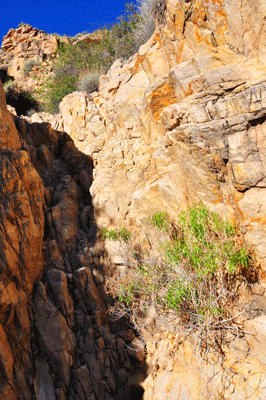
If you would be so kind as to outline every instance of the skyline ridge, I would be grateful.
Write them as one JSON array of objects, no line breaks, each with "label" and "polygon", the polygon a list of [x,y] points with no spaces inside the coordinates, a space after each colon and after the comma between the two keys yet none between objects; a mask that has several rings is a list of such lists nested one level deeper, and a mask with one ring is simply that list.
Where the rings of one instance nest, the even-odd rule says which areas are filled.
[{"label": "skyline ridge", "polygon": [[[2,44],[3,38],[11,28],[16,29],[21,22],[26,23],[37,29],[42,30],[49,34],[57,33],[61,36],[65,35],[72,37],[85,31],[90,33],[105,26],[112,26],[124,12],[127,1],[123,0],[113,0],[115,1],[105,0],[101,0],[101,7],[99,7],[99,2],[95,0],[86,1],[82,0],[78,0],[74,2],[67,0],[58,0],[52,3],[41,0],[34,2],[31,0],[27,0],[22,3],[17,0],[10,0],[6,6],[2,11],[2,15],[0,27],[0,39]],[[136,0],[132,1],[136,4]]]}]

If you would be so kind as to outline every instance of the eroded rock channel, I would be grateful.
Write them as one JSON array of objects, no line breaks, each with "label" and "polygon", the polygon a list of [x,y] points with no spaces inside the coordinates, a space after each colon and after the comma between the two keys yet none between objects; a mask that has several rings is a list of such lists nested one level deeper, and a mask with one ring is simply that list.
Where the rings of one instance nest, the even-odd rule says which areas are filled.
[{"label": "eroded rock channel", "polygon": [[[12,117],[6,107],[2,85],[0,92],[0,399],[73,400],[120,400],[124,399],[165,400],[261,400],[266,398],[266,295],[266,151],[266,58],[265,25],[266,9],[264,0],[247,1],[237,0],[166,0],[163,22],[158,23],[153,35],[128,62],[117,60],[99,82],[99,91],[88,95],[84,92],[74,92],[63,98],[58,115],[38,114],[25,118]],[[176,330],[155,333],[146,339],[146,350],[132,352],[136,335],[123,319],[114,322],[107,313],[108,304],[112,302],[103,289],[107,273],[117,261],[115,247],[98,239],[99,229],[128,227],[148,253],[151,248],[151,241],[144,231],[145,222],[154,211],[166,211],[172,219],[194,202],[203,202],[211,210],[237,224],[243,241],[259,260],[256,280],[251,277],[239,297],[244,309],[239,332],[227,332],[219,349],[208,349],[203,358],[196,350],[195,341]]]},{"label": "eroded rock channel", "polygon": [[[131,394],[137,390],[132,384],[132,377],[139,369],[143,372],[143,356],[129,354],[127,347],[135,336],[125,321],[112,323],[108,317],[105,296],[101,289],[104,279],[104,271],[109,261],[100,244],[96,242],[96,229],[89,190],[92,179],[92,159],[78,151],[67,134],[54,131],[49,124],[30,124],[19,118],[15,118],[16,128],[5,106],[2,91],[1,110],[7,120],[1,127],[1,291],[0,382],[0,399],[88,399],[92,400],[133,398]],[[10,134],[10,141],[6,143],[4,138]]]}]

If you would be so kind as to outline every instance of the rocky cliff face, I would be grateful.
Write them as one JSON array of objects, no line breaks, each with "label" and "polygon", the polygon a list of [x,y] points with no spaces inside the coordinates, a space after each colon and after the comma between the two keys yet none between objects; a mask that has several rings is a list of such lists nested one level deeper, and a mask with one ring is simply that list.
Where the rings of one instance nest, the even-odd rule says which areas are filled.
[{"label": "rocky cliff face", "polygon": [[[51,72],[56,53],[58,48],[59,38],[58,36],[51,35],[32,27],[32,26],[26,24],[16,29],[10,29],[6,36],[4,36],[0,52],[0,78],[3,82],[12,80],[16,87],[22,90],[30,91],[39,89],[44,81]],[[23,71],[25,63],[29,62],[30,60],[34,60],[36,64],[31,71],[27,75]]]},{"label": "rocky cliff face", "polygon": [[103,271],[111,264],[100,244],[95,244],[96,230],[89,190],[92,180],[92,159],[76,149],[70,137],[66,134],[54,131],[47,123],[28,124],[24,119],[15,118],[15,125],[6,107],[2,85],[0,91],[0,140],[1,146],[0,191],[1,195],[0,210],[0,239],[1,243],[0,258],[1,273],[0,296],[0,399],[62,399],[119,399],[130,398],[132,387],[129,380],[138,369],[142,370],[143,353],[129,354],[127,347],[134,339],[134,334],[125,323],[113,323],[108,320],[105,296],[96,285],[102,286],[104,279]]},{"label": "rocky cliff face", "polygon": [[[165,211],[174,219],[182,209],[194,202],[203,201],[212,210],[236,222],[247,244],[260,260],[262,268],[260,286],[244,300],[253,311],[258,307],[248,325],[248,332],[261,332],[260,344],[264,341],[264,302],[266,246],[265,237],[265,178],[265,115],[266,60],[265,25],[266,6],[262,0],[252,1],[197,1],[167,0],[164,18],[149,41],[126,63],[118,60],[100,81],[100,91],[88,97],[83,93],[72,93],[61,102],[61,114],[54,123],[69,134],[81,151],[92,156],[95,166],[91,193],[98,228],[126,226],[133,231],[144,249],[150,252],[150,245],[143,230],[143,224],[154,212]],[[223,349],[223,360],[207,358],[205,362],[193,358],[194,345],[170,336],[164,340],[155,339],[148,341],[148,362],[150,374],[143,384],[145,399],[200,398],[252,399],[265,397],[264,379],[265,375],[265,362],[261,355],[265,352],[247,335],[230,345]],[[109,253],[115,262],[115,250],[109,247]],[[256,378],[250,371],[256,371]]]},{"label": "rocky cliff face", "polygon": [[[125,399],[166,400],[177,399],[263,399],[266,395],[265,323],[266,217],[266,179],[265,164],[266,107],[265,98],[266,78],[265,5],[263,0],[245,1],[241,0],[166,0],[166,10],[153,36],[128,62],[116,61],[106,76],[101,77],[99,91],[88,97],[82,92],[70,94],[61,102],[61,116],[34,115],[35,121],[45,118],[52,125],[15,118],[16,129],[3,103],[0,135],[3,161],[1,235],[3,243],[1,257],[3,282],[0,300],[1,308],[1,398],[20,399]],[[134,336],[132,331],[109,321],[106,312],[106,296],[100,289],[107,271],[113,263],[118,263],[114,248],[97,241],[96,229],[127,226],[146,251],[151,251],[151,246],[143,229],[144,222],[153,212],[166,211],[174,220],[182,208],[201,200],[211,209],[237,223],[245,241],[261,262],[260,282],[251,285],[242,300],[246,303],[246,318],[238,335],[227,334],[219,351],[207,352],[202,359],[193,340],[176,331],[147,337],[146,361],[143,352],[134,352]]]},{"label": "rocky cliff face", "polygon": [[159,25],[151,38],[127,64],[118,60],[100,81],[100,91],[87,98],[85,93],[72,93],[61,102],[61,128],[70,134],[79,149],[93,157],[95,167],[93,184],[91,189],[98,227],[127,224],[139,232],[144,219],[155,211],[166,210],[173,218],[190,203],[201,200],[214,210],[238,222],[247,242],[254,250],[264,265],[266,254],[265,229],[265,184],[266,180],[264,147],[265,135],[265,108],[266,52],[264,19],[266,10],[264,2],[257,0],[253,3],[236,1],[181,1],[168,1],[163,23]]},{"label": "rocky cliff face", "polygon": [[[88,43],[99,42],[102,37],[101,33],[85,34],[80,34],[73,38],[69,38],[66,36],[60,36],[57,34],[48,34],[27,24],[25,24],[15,29],[11,28],[3,39],[0,51],[0,79],[4,82],[12,80],[16,87],[21,90],[31,91],[41,89],[42,85],[46,83],[48,77],[52,75],[54,64],[58,55],[58,50],[61,43],[72,44],[74,45],[80,42]],[[25,74],[23,70],[26,62],[34,60],[35,64],[29,72]]]}]

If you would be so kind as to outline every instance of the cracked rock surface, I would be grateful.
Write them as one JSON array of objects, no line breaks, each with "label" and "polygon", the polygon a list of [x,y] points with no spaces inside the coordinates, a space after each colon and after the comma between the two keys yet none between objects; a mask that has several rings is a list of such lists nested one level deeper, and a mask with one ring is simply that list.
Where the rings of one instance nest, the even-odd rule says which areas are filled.
[{"label": "cracked rock surface", "polygon": [[[166,0],[166,12],[151,39],[128,61],[117,60],[105,76],[100,78],[99,91],[88,96],[83,92],[72,93],[63,99],[58,116],[35,114],[32,118],[22,119],[14,117],[15,125],[6,109],[2,88],[0,99],[0,191],[1,195],[0,212],[0,399],[113,400],[132,399],[157,400],[266,399],[266,303],[265,298],[266,278],[266,95],[266,5],[264,0]],[[114,267],[124,268],[114,245],[97,240],[97,229],[128,227],[148,254],[152,248],[143,228],[147,219],[155,212],[166,211],[174,220],[183,208],[202,200],[211,211],[236,222],[245,241],[261,262],[260,281],[252,283],[241,299],[244,305],[243,332],[238,335],[226,334],[220,352],[208,350],[203,358],[195,351],[196,343],[179,332],[151,333],[146,338],[146,351],[133,352],[139,345],[134,333],[123,321],[111,321],[106,313],[109,300],[102,289],[107,272]]]},{"label": "cracked rock surface", "polygon": [[96,228],[89,190],[92,180],[92,159],[76,149],[71,138],[67,134],[54,131],[48,123],[29,124],[26,120],[15,117],[15,125],[6,107],[2,85],[0,89],[1,123],[0,140],[1,144],[0,163],[0,244],[0,399],[74,400],[130,399],[127,383],[137,369],[143,369],[144,362],[129,355],[127,345],[135,336],[126,323],[113,323],[108,319],[106,297],[101,291],[104,278],[103,270],[109,266],[108,256],[104,257],[104,248],[95,248]]}]

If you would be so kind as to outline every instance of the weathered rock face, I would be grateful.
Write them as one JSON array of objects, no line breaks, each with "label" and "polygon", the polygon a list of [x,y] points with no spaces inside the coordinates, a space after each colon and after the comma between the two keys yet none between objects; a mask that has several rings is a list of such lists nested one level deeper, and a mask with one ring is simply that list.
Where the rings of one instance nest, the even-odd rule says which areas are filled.
[{"label": "weathered rock face", "polygon": [[56,37],[39,30],[29,25],[24,25],[16,29],[10,29],[6,36],[4,36],[1,48],[4,53],[0,59],[8,64],[7,75],[15,77],[22,72],[24,62],[31,59],[41,62],[55,57],[58,46],[58,41]]},{"label": "weathered rock face", "polygon": [[[73,38],[69,38],[66,36],[60,36],[56,34],[51,35],[37,29],[27,24],[15,29],[10,29],[7,34],[3,39],[0,51],[0,80],[4,82],[12,80],[17,88],[21,90],[25,90],[30,92],[38,90],[46,83],[48,77],[53,75],[53,67],[58,54],[59,43],[65,43],[74,45],[80,42],[86,43],[99,42],[102,38],[102,32],[87,34],[81,34]],[[23,70],[26,62],[31,60],[36,61],[36,65],[34,65],[29,73],[25,74]]]},{"label": "weathered rock face", "polygon": [[[9,213],[1,210],[3,283],[0,298],[0,355],[1,375],[0,399],[86,399],[93,400],[135,398],[148,400],[195,399],[262,399],[266,397],[265,319],[266,221],[265,188],[266,80],[265,5],[263,0],[246,1],[234,0],[167,0],[164,18],[152,37],[127,63],[117,60],[106,76],[101,77],[99,92],[87,97],[83,92],[70,94],[61,102],[61,114],[52,123],[69,134],[80,151],[76,149],[68,135],[54,131],[49,124],[36,122],[48,117],[35,115],[35,124],[15,117],[18,134],[3,105],[3,122],[0,131],[3,164],[1,185]],[[166,211],[174,220],[181,209],[201,199],[210,209],[237,222],[246,242],[254,251],[262,263],[261,283],[251,287],[249,295],[245,297],[246,309],[252,317],[244,323],[244,333],[226,336],[220,352],[207,352],[201,359],[194,342],[174,333],[147,338],[147,355],[134,351],[138,346],[131,330],[122,331],[120,327],[108,321],[103,293],[98,289],[110,264],[106,250],[96,239],[97,228],[126,226],[136,233],[143,248],[150,249],[141,226],[153,212]],[[31,296],[31,286],[39,278]],[[92,160],[95,166],[92,184]],[[35,304],[32,310],[29,299]]]},{"label": "weathered rock face", "polygon": [[67,134],[54,131],[48,123],[29,124],[26,120],[11,116],[6,107],[3,88],[0,83],[0,245],[0,399],[21,400],[67,400],[130,399],[128,393],[130,383],[125,387],[133,372],[145,363],[131,355],[126,346],[135,336],[125,323],[111,323],[108,318],[105,297],[98,289],[104,282],[104,270],[111,264],[100,244],[95,244],[96,229],[89,190],[92,180],[92,159],[78,151]]},{"label": "weathered rock face", "polygon": [[[2,45],[0,51],[0,78],[4,84],[4,82],[12,81],[15,89],[32,92],[41,88],[42,84],[46,81],[47,77],[51,75],[53,70],[53,65],[56,59],[59,41],[68,41],[66,37],[62,38],[57,35],[50,35],[26,24],[16,29],[10,29],[7,34],[3,39]],[[28,73],[24,72],[25,63],[34,60],[35,64]]]},{"label": "weathered rock face", "polygon": [[[265,2],[261,0],[249,1],[168,0],[163,23],[158,26],[153,36],[128,62],[116,61],[106,76],[101,77],[99,93],[94,93],[88,98],[83,92],[70,94],[61,103],[61,128],[67,132],[81,151],[92,156],[94,163],[94,180],[91,188],[97,228],[126,226],[137,235],[143,248],[150,249],[142,230],[143,222],[155,212],[166,211],[174,220],[182,208],[201,200],[212,210],[237,222],[245,240],[262,262],[261,288],[247,300],[256,317],[246,325],[247,332],[261,334],[260,343],[264,343],[264,319],[266,255],[266,190],[265,150],[266,116],[265,90],[266,84]],[[139,377],[145,390],[144,399],[215,399],[219,398],[242,399],[265,398],[265,375],[266,367],[263,348],[247,334],[236,343],[229,337],[222,361],[211,355],[206,358],[206,363],[201,359],[194,359],[195,344],[172,338],[148,340],[148,378]],[[256,371],[255,375],[248,371]]]},{"label": "weathered rock face", "polygon": [[139,231],[143,220],[156,211],[166,210],[173,218],[190,203],[201,200],[214,210],[238,222],[247,242],[254,250],[266,268],[265,215],[265,126],[266,51],[264,18],[266,14],[265,3],[261,0],[250,2],[230,1],[196,1],[168,0],[163,24],[159,25],[151,38],[127,64],[117,60],[106,76],[100,77],[100,93],[94,93],[88,100],[84,93],[74,93],[64,98],[61,104],[62,126],[70,135],[80,150],[93,157],[95,168],[92,189],[93,203],[97,212],[97,225],[101,228],[112,225],[121,226],[126,224]]}]

